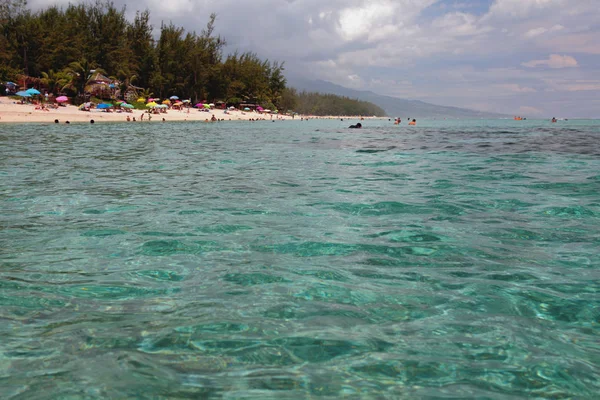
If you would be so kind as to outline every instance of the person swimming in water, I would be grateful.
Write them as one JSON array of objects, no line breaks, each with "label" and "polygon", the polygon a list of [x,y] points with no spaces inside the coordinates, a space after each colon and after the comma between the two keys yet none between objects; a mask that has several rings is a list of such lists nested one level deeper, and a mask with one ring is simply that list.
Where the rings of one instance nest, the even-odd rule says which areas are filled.
[{"label": "person swimming in water", "polygon": [[355,124],[357,125],[352,125],[348,127],[351,129],[360,129],[362,128],[362,124],[360,123]]}]

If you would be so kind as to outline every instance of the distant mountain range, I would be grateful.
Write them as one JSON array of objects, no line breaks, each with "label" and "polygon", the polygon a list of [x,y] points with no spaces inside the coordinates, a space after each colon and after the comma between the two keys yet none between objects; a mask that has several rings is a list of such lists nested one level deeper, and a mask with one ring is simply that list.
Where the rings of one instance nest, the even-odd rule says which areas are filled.
[{"label": "distant mountain range", "polygon": [[370,102],[384,109],[389,117],[399,117],[403,119],[409,118],[504,118],[508,117],[507,115],[473,110],[455,107],[436,105],[416,100],[410,100],[387,96],[380,95],[370,91],[360,91],[348,88],[325,81],[319,80],[309,80],[290,78],[288,84],[289,86],[301,91],[305,90],[311,92],[329,93]]}]

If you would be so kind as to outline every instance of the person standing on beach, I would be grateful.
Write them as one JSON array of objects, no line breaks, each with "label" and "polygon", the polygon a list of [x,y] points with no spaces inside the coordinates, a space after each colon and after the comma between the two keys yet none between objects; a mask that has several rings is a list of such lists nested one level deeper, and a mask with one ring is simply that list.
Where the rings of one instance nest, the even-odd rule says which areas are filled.
[{"label": "person standing on beach", "polygon": [[143,121],[144,117],[144,116],[143,112],[140,117],[140,121]]}]

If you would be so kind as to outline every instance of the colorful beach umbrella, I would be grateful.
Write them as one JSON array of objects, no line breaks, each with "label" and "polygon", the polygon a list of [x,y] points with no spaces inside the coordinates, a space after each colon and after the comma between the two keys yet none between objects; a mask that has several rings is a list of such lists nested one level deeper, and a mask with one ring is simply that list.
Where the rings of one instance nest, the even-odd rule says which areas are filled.
[{"label": "colorful beach umbrella", "polygon": [[165,99],[162,103],[163,104],[171,104],[171,101],[169,99]]},{"label": "colorful beach umbrella", "polygon": [[123,104],[120,106],[126,108],[130,109],[133,109],[134,107],[133,105],[129,104],[125,103],[127,104]]},{"label": "colorful beach umbrella", "polygon": [[147,102],[146,107],[156,107],[158,104],[155,102],[153,101],[148,103]]},{"label": "colorful beach umbrella", "polygon": [[56,98],[56,101],[59,103],[67,102],[68,100],[69,99],[65,96],[60,96]]},{"label": "colorful beach umbrella", "polygon": [[203,107],[203,104],[201,103],[196,103],[198,104],[194,105],[194,107],[199,108]]},{"label": "colorful beach umbrella", "polygon": [[179,97],[174,95],[175,96],[172,96],[171,95],[170,100],[179,100]]},{"label": "colorful beach umbrella", "polygon": [[101,103],[96,106],[97,109],[107,109],[113,107],[111,104],[103,103]]},{"label": "colorful beach umbrella", "polygon": [[211,108],[210,104],[205,104],[202,106],[206,109],[210,109]]},{"label": "colorful beach umbrella", "polygon": [[16,93],[17,96],[24,97],[29,97],[33,96],[25,91],[20,91]]},{"label": "colorful beach umbrella", "polygon": [[137,102],[145,102],[146,100],[145,98],[141,97],[137,99]]},{"label": "colorful beach umbrella", "polygon": [[41,92],[34,88],[31,88],[26,90],[27,93],[33,96],[34,95],[40,95],[41,93]]}]

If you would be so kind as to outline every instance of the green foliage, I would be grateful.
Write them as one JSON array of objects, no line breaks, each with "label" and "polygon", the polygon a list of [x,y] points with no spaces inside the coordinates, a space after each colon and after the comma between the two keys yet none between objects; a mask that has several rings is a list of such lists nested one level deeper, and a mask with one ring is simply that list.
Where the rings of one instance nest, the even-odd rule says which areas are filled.
[{"label": "green foliage", "polygon": [[280,101],[280,107],[283,112],[292,111],[296,111],[299,102],[298,99],[298,94],[295,88],[287,88],[282,91]]},{"label": "green foliage", "polygon": [[329,116],[333,115],[338,116],[386,116],[385,111],[372,103],[335,95],[331,94],[323,94],[312,92],[293,93],[289,94],[291,100],[297,102],[292,109],[300,114],[322,116]]},{"label": "green foliage", "polygon": [[11,67],[1,62],[1,59],[0,61],[0,81],[4,82],[5,81],[13,81],[17,80],[15,78],[20,72],[19,70]]},{"label": "green foliage", "polygon": [[72,82],[72,76],[65,71],[61,71],[55,72],[54,70],[50,70],[47,72],[41,72],[42,79],[41,80],[48,88],[49,92],[56,94],[62,92],[66,86]]},{"label": "green foliage", "polygon": [[151,91],[151,89],[144,89],[139,92],[139,98],[143,98],[147,100],[148,99],[154,96],[154,92]]},{"label": "green foliage", "polygon": [[[35,12],[26,10],[26,0],[0,0],[0,80],[15,80],[17,73],[41,78],[41,82],[53,93],[65,92],[74,98],[75,104],[85,101],[93,70],[119,80],[121,94],[130,93],[128,100],[137,108],[145,109],[145,104],[134,103],[138,96],[147,98],[157,96],[163,99],[175,95],[195,102],[224,100],[229,104],[254,103],[269,109],[279,109],[282,113],[289,110],[316,115],[383,115],[383,111],[369,103],[334,96],[311,93],[299,93],[286,87],[283,63],[261,59],[254,53],[234,53],[224,58],[221,51],[227,42],[215,33],[216,15],[212,14],[201,33],[189,32],[172,24],[162,24],[156,41],[148,10],[136,13],[132,22],[127,20],[124,8],[117,9],[112,2],[99,0],[92,3],[69,4],[64,8],[54,6]],[[128,91],[132,84],[144,90]]]},{"label": "green foliage", "polygon": [[196,101],[210,101],[232,99],[235,103],[246,102],[278,105],[285,88],[285,82],[283,63],[265,61],[252,53],[234,54],[223,60],[222,50],[226,43],[223,38],[215,34],[216,15],[212,14],[201,33],[189,32],[172,24],[163,24],[156,40],[150,21],[150,11],[137,12],[132,22],[126,19],[125,9],[117,9],[112,2],[97,0],[93,3],[70,4],[64,8],[53,6],[33,13],[26,9],[24,0],[0,0],[0,74],[7,80],[17,73],[42,78],[51,91],[65,90],[72,96],[84,97],[91,71],[95,69],[120,81],[120,88],[123,95],[133,83],[162,98],[176,95]]},{"label": "green foliage", "polygon": [[147,103],[134,101],[133,102],[129,103],[133,105],[135,109],[142,110],[146,110],[147,108],[145,104]]}]

